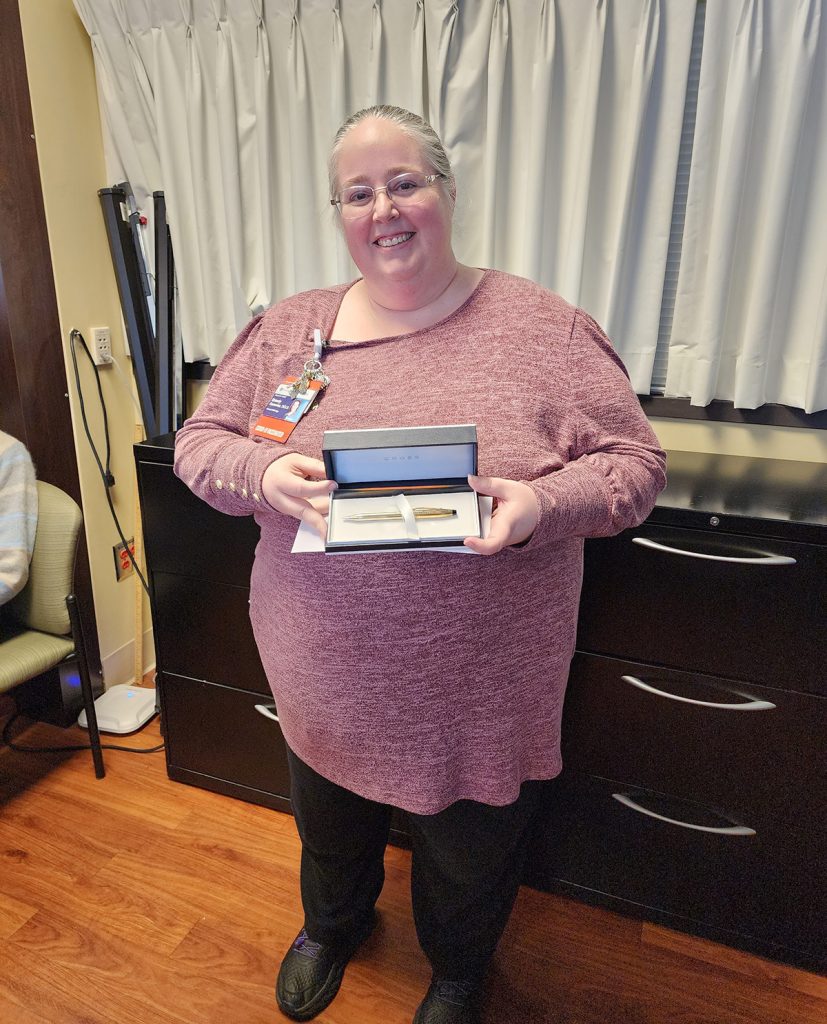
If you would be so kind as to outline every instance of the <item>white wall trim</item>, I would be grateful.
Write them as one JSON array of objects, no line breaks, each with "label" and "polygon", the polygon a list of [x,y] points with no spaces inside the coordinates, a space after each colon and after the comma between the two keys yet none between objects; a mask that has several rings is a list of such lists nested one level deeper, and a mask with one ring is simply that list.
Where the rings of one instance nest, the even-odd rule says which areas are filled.
[{"label": "white wall trim", "polygon": [[[106,688],[116,685],[134,683],[134,638],[114,652],[102,656],[102,664],[103,676]],[[143,653],[142,662],[144,675],[155,667],[155,655],[153,631],[151,627],[143,633],[142,643]]]}]

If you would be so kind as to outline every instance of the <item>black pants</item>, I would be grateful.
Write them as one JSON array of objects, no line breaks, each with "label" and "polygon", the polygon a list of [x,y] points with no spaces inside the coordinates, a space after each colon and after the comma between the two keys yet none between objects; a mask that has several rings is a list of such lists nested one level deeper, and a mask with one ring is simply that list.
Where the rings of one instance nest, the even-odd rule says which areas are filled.
[{"label": "black pants", "polygon": [[[516,898],[535,800],[535,784],[526,782],[517,801],[501,808],[464,799],[433,815],[408,814],[412,836],[412,900],[418,939],[436,974],[442,977],[480,979],[502,934]],[[301,891],[307,934],[315,941],[349,950],[365,929],[384,882],[383,857],[389,834],[392,807],[365,799],[323,778],[288,749],[293,810],[302,844]]]}]

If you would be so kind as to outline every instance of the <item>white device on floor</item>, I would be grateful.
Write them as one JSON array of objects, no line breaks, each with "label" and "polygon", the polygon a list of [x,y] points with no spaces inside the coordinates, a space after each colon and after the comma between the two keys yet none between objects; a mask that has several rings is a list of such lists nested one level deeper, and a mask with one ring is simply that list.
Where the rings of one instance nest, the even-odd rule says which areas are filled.
[{"label": "white device on floor", "polygon": [[[122,684],[111,687],[94,701],[99,731],[103,732],[121,734],[131,733],[143,727],[156,713],[156,689]],[[88,728],[86,712],[84,708],[78,719],[78,725],[84,728]]]}]

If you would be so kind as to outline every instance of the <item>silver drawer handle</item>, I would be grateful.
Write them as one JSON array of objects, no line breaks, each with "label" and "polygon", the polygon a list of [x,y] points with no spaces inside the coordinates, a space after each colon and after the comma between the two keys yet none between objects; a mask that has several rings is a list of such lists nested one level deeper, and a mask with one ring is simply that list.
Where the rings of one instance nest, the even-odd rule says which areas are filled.
[{"label": "silver drawer handle", "polygon": [[256,711],[263,715],[263,716],[272,720],[278,723],[279,719],[275,712],[276,708],[275,704],[266,705],[260,704],[254,705]]},{"label": "silver drawer handle", "polygon": [[727,836],[751,836],[756,834],[755,830],[745,826],[736,825],[720,828],[699,825],[669,818],[641,806],[625,794],[613,792],[612,797],[625,806],[635,811],[663,822],[675,825],[687,829]]},{"label": "silver drawer handle", "polygon": [[753,699],[739,703],[720,703],[697,700],[673,694],[656,688],[636,677],[628,675],[622,675],[621,680],[649,693],[675,701],[686,703],[708,708],[736,711],[762,711],[775,709],[776,705],[771,702]]},{"label": "silver drawer handle", "polygon": [[759,557],[736,557],[689,551],[659,543],[648,538],[640,537],[634,537],[631,542],[654,550],[699,559],[719,561],[723,562],[767,566],[772,566],[796,564],[796,559],[788,556],[778,555],[766,555]]}]

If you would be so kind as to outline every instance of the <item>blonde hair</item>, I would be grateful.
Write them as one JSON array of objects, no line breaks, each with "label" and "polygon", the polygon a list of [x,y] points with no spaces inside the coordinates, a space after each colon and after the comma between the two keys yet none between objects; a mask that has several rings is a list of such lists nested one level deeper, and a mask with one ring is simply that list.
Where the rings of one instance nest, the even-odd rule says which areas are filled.
[{"label": "blonde hair", "polygon": [[331,197],[335,196],[338,190],[338,158],[345,138],[349,131],[364,120],[374,118],[387,121],[397,126],[412,138],[420,148],[424,159],[434,172],[443,175],[443,182],[452,201],[456,195],[456,181],[450,162],[442,142],[432,126],[420,116],[400,107],[382,104],[365,108],[351,115],[341,126],[336,133],[331,150],[328,167],[330,192]]}]

